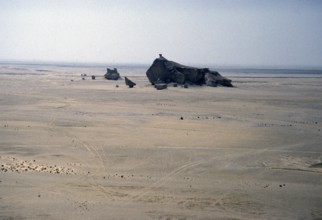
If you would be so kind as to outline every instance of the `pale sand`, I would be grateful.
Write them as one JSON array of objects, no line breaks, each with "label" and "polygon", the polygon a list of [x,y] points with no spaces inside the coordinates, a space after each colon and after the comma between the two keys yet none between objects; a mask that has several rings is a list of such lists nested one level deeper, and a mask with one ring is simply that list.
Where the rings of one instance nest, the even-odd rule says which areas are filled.
[{"label": "pale sand", "polygon": [[42,68],[1,66],[0,74],[0,219],[219,219],[322,219],[322,113],[322,79],[319,75],[313,78],[233,78],[236,88],[191,87],[187,89],[170,87],[166,90],[156,91],[143,76],[130,76],[138,85],[132,89],[127,88],[122,81],[107,81],[102,78],[81,80],[80,73],[103,75],[104,69]]}]

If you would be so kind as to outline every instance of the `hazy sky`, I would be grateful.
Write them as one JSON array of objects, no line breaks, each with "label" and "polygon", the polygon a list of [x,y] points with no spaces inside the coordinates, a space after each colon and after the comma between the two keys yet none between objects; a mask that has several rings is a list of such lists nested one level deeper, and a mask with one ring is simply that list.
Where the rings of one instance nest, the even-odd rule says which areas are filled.
[{"label": "hazy sky", "polygon": [[161,52],[166,58],[186,64],[195,64],[261,66],[322,66],[322,1],[318,0],[222,0],[133,0],[123,1],[91,0],[87,1],[77,0],[72,1],[28,0],[0,0],[0,60],[55,61],[79,62],[126,63],[151,63]]}]

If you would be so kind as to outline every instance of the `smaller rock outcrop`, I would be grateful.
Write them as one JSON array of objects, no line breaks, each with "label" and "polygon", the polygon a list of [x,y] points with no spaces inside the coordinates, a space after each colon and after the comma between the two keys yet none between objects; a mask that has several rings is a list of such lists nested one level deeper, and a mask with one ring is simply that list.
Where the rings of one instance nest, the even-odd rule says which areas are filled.
[{"label": "smaller rock outcrop", "polygon": [[135,83],[126,77],[125,78],[125,84],[130,88],[132,88],[137,84]]},{"label": "smaller rock outcrop", "polygon": [[107,71],[105,75],[103,76],[108,80],[117,80],[121,79],[120,74],[118,72],[117,68],[111,69],[107,68]]}]

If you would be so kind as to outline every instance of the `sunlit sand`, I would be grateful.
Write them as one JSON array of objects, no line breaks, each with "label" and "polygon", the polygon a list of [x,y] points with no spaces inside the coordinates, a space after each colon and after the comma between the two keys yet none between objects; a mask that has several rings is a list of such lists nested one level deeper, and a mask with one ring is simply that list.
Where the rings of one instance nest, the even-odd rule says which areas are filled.
[{"label": "sunlit sand", "polygon": [[[64,68],[2,65],[0,72],[0,219],[322,219],[322,130],[322,75],[280,78],[273,75],[263,78],[253,75],[230,75],[234,88],[192,86],[187,89],[179,87],[158,91],[148,82],[143,69],[119,69],[122,76],[127,76],[137,84],[134,88],[128,88],[123,80],[109,81],[103,78],[105,68]],[[83,81],[80,75],[85,73],[87,77]],[[96,79],[92,80],[90,75],[95,75]]]}]

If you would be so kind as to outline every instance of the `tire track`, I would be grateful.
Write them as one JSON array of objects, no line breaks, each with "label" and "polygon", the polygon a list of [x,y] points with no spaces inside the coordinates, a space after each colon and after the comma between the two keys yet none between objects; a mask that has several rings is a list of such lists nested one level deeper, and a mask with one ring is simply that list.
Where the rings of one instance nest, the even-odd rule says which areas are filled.
[{"label": "tire track", "polygon": [[52,113],[50,117],[50,119],[48,123],[48,127],[51,132],[54,132],[55,131],[56,123],[57,114],[56,113]]},{"label": "tire track", "polygon": [[209,162],[210,161],[201,160],[193,162],[184,164],[184,165],[178,167],[170,172],[159,180],[148,187],[144,190],[133,196],[133,199],[140,200],[143,196],[147,195],[153,191],[159,188],[165,184],[176,176],[188,169],[195,167],[201,164]]},{"label": "tire track", "polygon": [[[88,142],[84,141],[79,138],[75,136],[73,137],[76,141],[77,139],[78,144],[79,144],[85,148],[91,155],[93,160],[94,160],[97,165],[97,167],[101,167],[100,166],[105,170],[103,171],[107,171],[106,167],[104,162],[105,162],[103,158],[102,158],[98,148],[97,148],[93,145],[89,144]],[[104,151],[102,150],[101,150],[102,152]],[[68,137],[70,137],[69,135]]]},{"label": "tire track", "polygon": [[[104,172],[107,172],[107,168],[106,168],[104,159],[106,160],[107,158],[105,153],[102,147],[100,149],[91,144],[86,141],[82,140],[78,137],[67,132],[66,132],[62,134],[73,141],[72,141],[76,146],[80,146],[83,148],[87,151],[88,151],[95,165],[95,172],[90,174],[90,172],[87,173],[91,175],[83,175],[81,176],[76,180],[71,181],[70,184],[81,181],[85,181],[89,183],[89,187],[93,188],[97,191],[101,192],[105,198],[112,196],[95,180],[94,176],[98,174],[100,169],[99,168],[103,168]],[[50,117],[50,119],[48,123],[48,127],[51,132],[56,132],[57,130],[56,123],[57,117],[57,113],[52,113]],[[70,105],[67,105],[63,107],[67,107]],[[54,192],[54,189],[50,191]],[[88,179],[90,176],[90,180]]]}]

